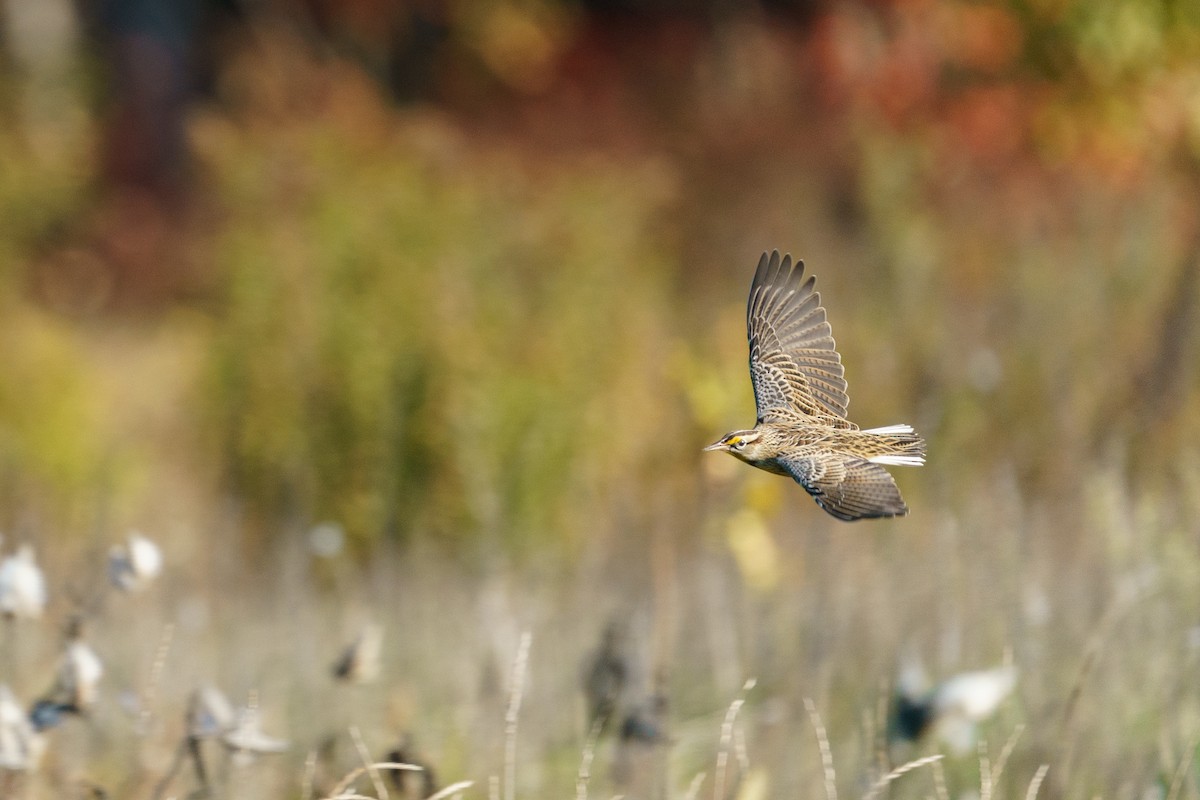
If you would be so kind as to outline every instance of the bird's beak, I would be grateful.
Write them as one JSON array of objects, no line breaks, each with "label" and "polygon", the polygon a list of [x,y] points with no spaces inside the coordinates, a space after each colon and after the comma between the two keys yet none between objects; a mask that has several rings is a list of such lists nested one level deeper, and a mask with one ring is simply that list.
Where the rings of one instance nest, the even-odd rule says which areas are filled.
[{"label": "bird's beak", "polygon": [[722,439],[712,444],[703,448],[703,451],[711,451],[727,449]]}]

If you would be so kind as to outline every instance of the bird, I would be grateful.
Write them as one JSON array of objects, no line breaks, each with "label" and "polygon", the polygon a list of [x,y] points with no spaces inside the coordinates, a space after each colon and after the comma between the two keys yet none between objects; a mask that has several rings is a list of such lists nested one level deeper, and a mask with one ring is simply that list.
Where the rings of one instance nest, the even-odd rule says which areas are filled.
[{"label": "bird", "polygon": [[703,450],[727,452],[740,460],[771,473],[791,477],[813,497],[819,507],[842,521],[903,516],[909,511],[893,479],[882,465],[920,466],[925,462],[925,442],[909,425],[903,424],[863,430],[846,418],[848,399],[844,369],[813,276],[804,278],[804,261],[773,251],[760,257],[746,306],[750,373],[758,415],[754,427],[730,432]]}]

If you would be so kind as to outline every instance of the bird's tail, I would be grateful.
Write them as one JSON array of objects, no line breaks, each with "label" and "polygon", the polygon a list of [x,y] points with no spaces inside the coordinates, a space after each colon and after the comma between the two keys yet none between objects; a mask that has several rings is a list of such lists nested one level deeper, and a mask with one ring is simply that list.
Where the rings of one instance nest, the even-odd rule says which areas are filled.
[{"label": "bird's tail", "polygon": [[886,453],[868,458],[870,462],[887,465],[920,466],[925,463],[925,440],[908,424],[899,424],[864,430],[863,433],[872,435],[874,444],[886,447]]}]

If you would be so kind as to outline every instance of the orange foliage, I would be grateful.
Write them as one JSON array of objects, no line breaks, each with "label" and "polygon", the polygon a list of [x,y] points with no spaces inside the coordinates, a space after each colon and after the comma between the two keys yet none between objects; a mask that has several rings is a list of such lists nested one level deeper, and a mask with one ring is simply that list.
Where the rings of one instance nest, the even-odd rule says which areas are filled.
[{"label": "orange foliage", "polygon": [[1028,105],[1023,92],[1014,84],[970,87],[950,101],[946,114],[948,126],[953,132],[955,142],[960,143],[976,158],[985,162],[1002,161],[1016,154],[1025,142],[1027,125],[1026,112]]}]

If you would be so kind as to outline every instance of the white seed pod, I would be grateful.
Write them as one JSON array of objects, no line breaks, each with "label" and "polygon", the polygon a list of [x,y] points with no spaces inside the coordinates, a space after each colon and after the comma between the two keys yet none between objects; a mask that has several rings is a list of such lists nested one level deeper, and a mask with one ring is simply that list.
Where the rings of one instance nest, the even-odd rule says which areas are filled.
[{"label": "white seed pod", "polygon": [[143,590],[161,573],[163,562],[161,550],[154,542],[136,532],[132,532],[125,545],[114,546],[109,553],[108,569],[110,581],[116,588],[129,592],[137,592]]},{"label": "white seed pod", "polygon": [[78,711],[83,711],[94,705],[98,695],[99,683],[104,673],[103,664],[91,647],[81,640],[76,640],[69,643],[59,665],[57,680],[56,694],[62,697]]},{"label": "white seed pod", "polygon": [[935,730],[935,735],[956,753],[965,754],[972,751],[976,743],[976,726],[993,714],[1014,689],[1017,676],[1015,666],[1003,666],[993,669],[960,673],[949,678],[938,686],[932,698]]},{"label": "white seed pod", "polygon": [[25,771],[36,769],[44,749],[45,741],[43,736],[35,731],[27,715],[7,685],[0,685],[0,770]]},{"label": "white seed pod", "polygon": [[207,684],[193,692],[189,703],[187,719],[189,735],[195,738],[217,738],[232,730],[237,722],[236,715],[232,705],[224,694],[219,689]]},{"label": "white seed pod", "polygon": [[25,619],[40,618],[47,601],[45,579],[43,573],[37,565],[32,547],[26,543],[20,547],[17,552],[0,562],[0,613],[10,618]]},{"label": "white seed pod", "polygon": [[236,762],[244,764],[249,762],[259,755],[280,753],[286,751],[290,745],[286,740],[270,736],[261,730],[261,716],[257,707],[249,705],[237,711],[236,721],[233,727],[221,737],[221,741],[232,751]]}]

